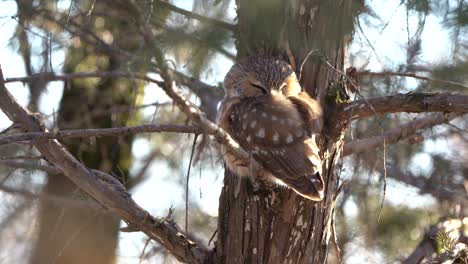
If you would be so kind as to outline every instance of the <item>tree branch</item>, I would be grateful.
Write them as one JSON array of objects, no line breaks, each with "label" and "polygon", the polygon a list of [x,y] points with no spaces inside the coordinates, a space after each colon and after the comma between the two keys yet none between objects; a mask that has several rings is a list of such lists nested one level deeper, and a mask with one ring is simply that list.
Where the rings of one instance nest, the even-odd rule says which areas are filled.
[{"label": "tree branch", "polygon": [[[97,72],[83,72],[64,74],[57,74],[50,72],[46,72],[35,74],[30,76],[22,77],[6,78],[4,83],[17,82],[34,82],[39,80],[42,81],[65,81],[82,78],[104,78],[117,77],[142,80],[154,83],[160,86],[161,82],[141,74],[129,72],[117,71],[101,71]],[[206,84],[195,78],[189,77],[178,71],[168,68],[168,72],[174,76],[179,83],[190,88],[200,99],[204,108],[207,112],[208,117],[213,120],[216,115],[218,102],[222,99],[223,91],[218,87]]]},{"label": "tree branch", "polygon": [[181,125],[163,124],[161,125],[146,125],[127,127],[108,128],[98,129],[63,130],[54,132],[30,132],[0,137],[0,145],[16,142],[43,139],[48,138],[48,139],[71,138],[93,137],[110,136],[119,136],[138,133],[170,132],[177,133],[183,133],[202,134],[203,132],[199,127],[195,126]]},{"label": "tree branch", "polygon": [[464,88],[468,88],[468,86],[464,85],[464,84],[452,81],[437,79],[432,78],[408,72],[394,72],[390,71],[376,72],[366,71],[362,71],[360,72],[356,72],[351,74],[352,76],[361,77],[363,76],[372,78],[373,77],[384,77],[391,76],[408,77],[426,81],[439,83],[452,85]]},{"label": "tree branch", "polygon": [[[237,156],[245,161],[249,161],[249,154],[242,150],[238,144],[225,132],[210,120],[199,108],[184,97],[180,92],[173,81],[172,76],[178,77],[181,83],[187,85],[191,85],[194,91],[204,92],[207,96],[209,92],[205,89],[207,85],[195,79],[186,76],[176,71],[171,69],[166,66],[160,73],[164,80],[163,82],[144,75],[133,73],[118,71],[86,72],[65,74],[45,73],[41,73],[30,76],[24,77],[8,78],[4,81],[0,80],[0,83],[19,82],[31,82],[37,80],[37,78],[43,78],[50,81],[57,80],[69,80],[79,78],[91,78],[95,77],[100,78],[113,77],[134,78],[154,83],[161,87],[168,95],[191,120],[200,125],[200,128],[207,134],[213,135],[219,143],[225,145]],[[217,90],[222,90],[212,86],[208,86],[210,91]],[[220,99],[222,93],[215,93]],[[169,80],[169,85],[167,80]]]},{"label": "tree branch", "polygon": [[369,138],[356,140],[350,142],[345,144],[343,151],[343,156],[345,156],[357,153],[368,151],[384,145],[385,144],[391,144],[410,137],[417,131],[423,129],[429,128],[438,125],[446,123],[459,116],[464,114],[457,113],[447,114],[438,113],[427,117],[421,118],[411,122],[402,125],[396,128],[390,130],[380,135]]},{"label": "tree branch", "polygon": [[406,94],[399,94],[391,96],[377,97],[364,100],[359,100],[348,103],[342,104],[337,107],[336,117],[343,121],[351,119],[366,118],[373,116],[376,114],[381,115],[388,113],[407,112],[412,112],[416,113],[425,112],[447,112],[468,113],[468,95],[445,93],[408,93]]},{"label": "tree branch", "polygon": [[188,18],[195,19],[205,23],[214,24],[212,25],[218,26],[227,30],[234,31],[237,29],[236,25],[235,25],[222,21],[216,19],[203,16],[184,9],[182,9],[169,3],[165,1],[158,1],[161,5],[165,7],[174,12],[178,13],[187,17]]},{"label": "tree branch", "polygon": [[[96,200],[128,223],[131,230],[140,230],[153,239],[157,241],[169,251],[180,261],[191,263],[203,263],[208,257],[208,250],[196,244],[184,236],[174,222],[155,218],[135,203],[135,202],[120,183],[116,179],[109,175],[102,173],[96,174],[78,161],[67,151],[65,147],[55,140],[44,139],[33,142],[37,149],[41,152],[44,157],[67,176],[70,180]],[[0,86],[0,108],[13,122],[21,124],[30,132],[45,132],[45,128],[36,117],[18,104],[3,84],[3,75],[0,68],[0,80],[2,83]]]}]

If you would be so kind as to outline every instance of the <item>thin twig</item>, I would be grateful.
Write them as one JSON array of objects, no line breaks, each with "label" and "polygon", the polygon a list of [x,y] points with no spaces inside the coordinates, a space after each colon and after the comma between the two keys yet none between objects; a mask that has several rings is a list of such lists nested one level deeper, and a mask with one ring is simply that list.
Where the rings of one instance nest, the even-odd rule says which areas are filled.
[{"label": "thin twig", "polygon": [[91,15],[93,11],[97,0],[93,0],[93,2],[87,14],[87,16],[90,16]]},{"label": "thin twig", "polygon": [[359,93],[359,90],[357,85],[346,73],[334,67],[325,57],[321,56],[322,62],[323,60],[326,64],[328,66],[335,71],[340,74],[349,81],[349,82],[356,92],[357,95],[365,101],[368,106],[374,113],[376,116],[377,114],[372,104],[363,96]]},{"label": "thin twig", "polygon": [[129,134],[148,133],[156,133],[165,132],[180,133],[199,134],[203,134],[203,132],[199,127],[191,125],[183,125],[161,124],[159,125],[146,125],[127,127],[106,128],[96,129],[63,130],[54,132],[31,132],[16,134],[0,137],[0,145],[16,142],[27,141],[43,139],[80,138],[110,136],[120,136]]},{"label": "thin twig", "polygon": [[144,256],[146,249],[148,246],[151,240],[152,239],[148,237],[145,243],[139,258],[139,264],[142,264],[144,259]]},{"label": "thin twig", "polygon": [[81,234],[82,234],[84,229],[87,228],[92,225],[95,219],[98,214],[94,213],[95,214],[89,214],[85,222],[84,219],[79,219],[81,220],[78,225],[79,226],[74,226],[75,230],[72,234],[68,234],[67,238],[65,242],[53,259],[52,264],[53,264],[57,263],[60,258],[65,251],[77,237]]},{"label": "thin twig", "polygon": [[218,230],[217,228],[213,233],[208,242],[208,246],[209,246],[216,235]]},{"label": "thin twig", "polygon": [[189,234],[188,229],[188,221],[189,201],[189,181],[191,168],[195,150],[198,134],[195,134],[191,151],[191,153],[188,167],[187,171],[186,180],[185,196],[186,194],[185,201],[185,230],[186,234]]},{"label": "thin twig", "polygon": [[309,57],[314,53],[318,51],[317,49],[314,49],[308,52],[308,53],[302,62],[299,69],[299,76],[298,80],[300,81],[302,77],[303,68]]},{"label": "thin twig", "polygon": [[69,20],[70,22],[71,12],[74,2],[74,0],[71,0],[70,3],[68,10],[66,24],[65,23],[65,28],[69,27],[68,26]]},{"label": "thin twig", "polygon": [[386,193],[387,185],[387,176],[386,157],[386,144],[385,139],[384,137],[383,144],[383,161],[384,179],[383,194],[379,211],[377,222],[377,224],[380,223],[381,215],[383,210]]}]

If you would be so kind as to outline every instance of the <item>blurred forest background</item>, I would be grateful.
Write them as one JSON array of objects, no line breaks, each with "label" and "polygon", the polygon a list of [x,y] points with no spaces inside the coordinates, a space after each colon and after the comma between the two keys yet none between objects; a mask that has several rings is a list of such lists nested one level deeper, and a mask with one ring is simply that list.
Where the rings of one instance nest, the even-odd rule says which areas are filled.
[{"label": "blurred forest background", "polygon": [[[221,84],[225,74],[236,60],[235,35],[230,26],[236,23],[236,2],[229,0],[174,1],[142,0],[83,0],[79,1],[17,0],[0,2],[0,62],[5,78],[28,76],[44,72],[65,73],[103,71],[135,72],[159,78],[151,50],[141,43],[141,36],[149,32],[155,37],[155,43],[164,53],[184,93],[213,119],[223,94]],[[340,180],[345,183],[337,205],[337,235],[344,263],[385,263],[405,261],[416,250],[425,245],[436,245],[440,253],[451,246],[447,235],[466,244],[468,240],[468,140],[466,116],[449,115],[442,125],[429,126],[382,146],[344,155]],[[102,214],[79,203],[84,195],[68,180],[40,167],[47,164],[29,143],[0,144],[0,263],[72,263],[75,248],[97,252],[102,259],[94,263],[170,263],[177,262],[157,243],[148,241],[144,233],[120,233],[121,220],[109,214]],[[354,66],[359,73],[360,93],[365,98],[409,92],[452,92],[468,94],[468,2],[461,0],[417,0],[385,1],[365,1],[363,11],[356,20],[347,66]],[[32,81],[12,82],[5,85],[19,101],[32,111],[40,113],[49,130],[121,127],[142,124],[186,124],[187,118],[156,85],[129,78],[88,78],[53,81],[39,76]],[[194,136],[189,134],[165,133],[149,133],[110,137],[62,139],[72,154],[90,167],[110,173],[125,183],[136,201],[151,213],[162,217],[172,210],[179,225],[185,223],[185,184]],[[201,135],[197,140],[189,187],[188,231],[202,243],[207,244],[216,230],[218,199],[222,186],[223,168],[216,145]],[[425,115],[401,113],[354,121],[346,135],[346,142],[380,135]],[[5,116],[0,116],[0,130],[12,125]]]}]

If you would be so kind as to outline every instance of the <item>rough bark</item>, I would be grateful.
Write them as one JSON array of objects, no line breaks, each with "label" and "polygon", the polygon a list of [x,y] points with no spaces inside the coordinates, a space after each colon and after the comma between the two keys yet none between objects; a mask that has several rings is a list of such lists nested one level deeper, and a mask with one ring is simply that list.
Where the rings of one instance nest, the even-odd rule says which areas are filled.
[{"label": "rough bark", "polygon": [[[331,238],[338,178],[337,167],[341,156],[344,127],[331,121],[329,113],[333,113],[334,104],[325,105],[325,97],[329,92],[329,83],[338,83],[341,77],[338,71],[343,71],[346,57],[346,50],[352,29],[353,19],[358,11],[359,4],[353,1],[307,1],[303,0],[289,1],[250,1],[238,0],[239,35],[237,39],[239,57],[259,54],[281,56],[296,68],[296,72],[300,75],[300,66],[311,51],[316,50],[316,54],[304,64],[301,82],[306,91],[321,103],[325,111],[325,126],[319,140],[323,162],[323,176],[326,182],[326,196],[321,202],[316,203],[303,199],[290,190],[278,187],[272,190],[250,180],[237,177],[226,170],[219,208],[218,236],[215,249],[219,263],[325,263]],[[324,59],[331,63],[335,69],[324,63]]]}]

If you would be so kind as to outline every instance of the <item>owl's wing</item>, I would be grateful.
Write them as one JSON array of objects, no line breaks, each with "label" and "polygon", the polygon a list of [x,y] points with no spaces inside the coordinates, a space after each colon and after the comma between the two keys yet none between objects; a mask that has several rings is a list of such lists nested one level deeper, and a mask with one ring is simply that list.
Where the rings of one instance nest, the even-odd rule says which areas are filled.
[{"label": "owl's wing", "polygon": [[313,99],[305,92],[302,92],[297,95],[293,96],[289,96],[288,98],[296,107],[300,113],[304,120],[307,125],[307,128],[311,134],[321,133],[322,128],[323,124],[322,115],[322,110],[320,105],[317,101]]},{"label": "owl's wing", "polygon": [[234,138],[243,148],[251,153],[253,158],[278,179],[293,189],[299,194],[309,199],[318,201],[323,198],[324,183],[319,171],[321,164],[320,158],[318,154],[318,148],[313,138],[309,136],[308,128],[300,114],[292,103],[284,107],[268,103],[258,103],[239,103],[233,107],[229,119],[230,127]]}]

